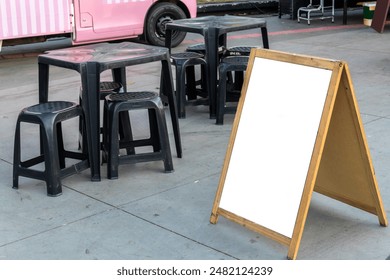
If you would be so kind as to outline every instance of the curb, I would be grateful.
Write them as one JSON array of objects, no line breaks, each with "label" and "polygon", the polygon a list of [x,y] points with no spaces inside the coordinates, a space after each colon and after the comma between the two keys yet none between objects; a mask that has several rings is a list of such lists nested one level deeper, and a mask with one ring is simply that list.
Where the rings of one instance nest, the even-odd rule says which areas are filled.
[{"label": "curb", "polygon": [[39,52],[35,51],[33,52],[23,53],[7,54],[3,54],[5,55],[0,54],[0,60],[5,59],[14,59],[21,58],[36,57],[40,54],[44,53],[43,52]]}]

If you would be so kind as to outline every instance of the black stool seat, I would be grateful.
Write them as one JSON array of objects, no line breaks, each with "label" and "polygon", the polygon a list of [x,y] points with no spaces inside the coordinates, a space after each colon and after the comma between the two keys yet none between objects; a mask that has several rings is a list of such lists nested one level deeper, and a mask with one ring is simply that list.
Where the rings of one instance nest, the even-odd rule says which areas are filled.
[{"label": "black stool seat", "polygon": [[119,92],[122,87],[122,86],[120,83],[111,81],[102,81],[104,82],[100,82],[99,86],[100,94],[100,99],[103,100],[104,100],[105,96],[111,93],[115,93]]},{"label": "black stool seat", "polygon": [[129,102],[134,101],[136,102],[147,99],[152,99],[158,97],[158,94],[154,92],[146,91],[141,91],[139,92],[129,92],[118,94],[111,94],[108,96],[106,98],[107,101],[117,102],[122,101],[127,101]]},{"label": "black stool seat", "polygon": [[201,43],[200,44],[196,44],[188,46],[186,50],[188,52],[193,52],[200,53],[204,55],[206,50],[205,48],[205,44]]},{"label": "black stool seat", "polygon": [[[199,53],[205,55],[206,53],[206,48],[204,43],[198,43],[200,44],[196,44],[188,46],[186,49],[187,52],[192,52]],[[220,47],[218,51],[219,56],[220,56],[224,53],[225,49],[225,47]]]},{"label": "black stool seat", "polygon": [[[202,89],[206,88],[205,82],[206,78],[201,78],[200,84],[202,85],[201,90],[197,91],[197,84],[195,76],[195,70],[194,66],[199,65],[204,66],[206,62],[203,54],[194,52],[183,52],[171,54],[172,63],[176,68],[176,95],[178,111],[178,118],[185,118],[186,114],[185,110],[185,106],[189,104],[193,105],[204,104],[208,101],[198,99],[198,94],[202,97],[207,97],[206,93]],[[205,70],[201,71],[204,76]]]},{"label": "black stool seat", "polygon": [[[107,176],[110,180],[118,178],[118,167],[120,164],[162,160],[164,164],[165,172],[173,172],[173,165],[165,116],[164,106],[161,99],[157,93],[149,91],[141,91],[139,92],[132,92],[116,93],[106,96],[105,107],[105,112],[106,118],[104,121],[104,149],[107,155]],[[119,114],[126,111],[138,109],[148,109],[150,133],[150,138],[133,140],[131,139],[118,139],[119,130]],[[136,147],[143,147],[148,146],[153,147],[153,152],[131,153],[133,154],[120,155],[120,149],[131,148],[134,152]]]},{"label": "black stool seat", "polygon": [[238,101],[241,92],[242,82],[242,78],[237,81],[231,82],[230,89],[233,90],[232,93],[234,95],[232,100],[228,100],[228,91],[227,87],[228,79],[228,73],[234,71],[238,71],[243,73],[246,70],[249,58],[248,56],[231,56],[223,58],[223,59],[219,66],[219,79],[217,95],[216,121],[216,124],[223,124],[224,114],[227,113],[234,113],[237,107],[226,107],[226,101]]},{"label": "black stool seat", "polygon": [[63,113],[67,111],[71,111],[75,109],[78,105],[72,102],[62,101],[53,101],[51,102],[43,103],[34,105],[26,108],[22,110],[23,115],[24,114],[29,114],[33,115],[40,114],[56,114]]},{"label": "black stool seat", "polygon": [[[62,130],[61,122],[72,118],[79,117],[83,119],[82,108],[75,103],[66,101],[52,101],[45,103],[38,104],[23,109],[18,116],[15,133],[13,175],[13,188],[17,189],[19,186],[19,176],[31,178],[45,181],[47,186],[47,194],[50,196],[56,196],[62,194],[61,179],[65,177],[79,172],[89,167],[89,165],[87,153],[68,151],[64,149]],[[21,122],[32,123],[40,125],[41,139],[41,151],[40,155],[25,161],[21,161],[21,130]],[[78,162],[70,166],[66,167],[65,158],[79,159]],[[34,166],[44,161],[44,171],[40,171],[30,168]]]},{"label": "black stool seat", "polygon": [[249,56],[252,48],[256,48],[257,47],[245,46],[234,46],[232,47],[228,47],[225,52],[224,56]]},{"label": "black stool seat", "polygon": [[171,54],[171,58],[175,61],[182,59],[185,60],[193,58],[203,58],[204,56],[202,54],[194,52],[183,52],[179,53],[175,53]]}]

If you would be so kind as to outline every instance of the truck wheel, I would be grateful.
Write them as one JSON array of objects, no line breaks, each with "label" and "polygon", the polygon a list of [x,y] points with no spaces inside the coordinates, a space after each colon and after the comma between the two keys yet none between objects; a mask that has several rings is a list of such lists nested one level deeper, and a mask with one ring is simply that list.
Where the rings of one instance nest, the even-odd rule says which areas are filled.
[{"label": "truck wheel", "polygon": [[[146,21],[145,28],[145,35],[148,42],[153,45],[161,46],[165,46],[165,25],[173,20],[182,19],[187,18],[184,12],[181,8],[174,4],[166,2],[162,2],[157,4],[150,10],[149,15]],[[171,47],[175,47],[179,45],[184,39],[186,35],[186,32],[172,31],[172,40]]]}]

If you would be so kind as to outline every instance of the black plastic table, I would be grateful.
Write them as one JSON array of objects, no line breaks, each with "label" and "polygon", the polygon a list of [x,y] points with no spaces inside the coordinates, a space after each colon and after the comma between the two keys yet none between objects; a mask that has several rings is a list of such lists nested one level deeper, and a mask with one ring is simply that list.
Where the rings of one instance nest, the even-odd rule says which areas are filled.
[{"label": "black plastic table", "polygon": [[195,18],[175,20],[166,24],[166,39],[165,43],[167,48],[171,49],[171,40],[173,31],[183,31],[193,33],[201,34],[204,38],[206,50],[206,58],[208,74],[207,87],[209,98],[210,114],[210,118],[215,118],[216,114],[216,100],[218,69],[219,62],[218,51],[220,47],[226,47],[227,41],[227,33],[232,32],[260,28],[261,32],[261,36],[264,48],[269,48],[268,35],[266,23],[265,19],[250,17],[224,15],[226,16],[208,16]]},{"label": "black plastic table", "polygon": [[39,102],[47,102],[49,91],[49,65],[75,70],[80,73],[81,79],[82,97],[83,101],[82,103],[86,124],[86,134],[88,150],[90,156],[91,178],[92,181],[100,181],[101,177],[100,172],[100,103],[99,93],[100,75],[104,70],[111,70],[113,75],[114,81],[121,83],[126,88],[126,74],[125,67],[140,64],[158,61],[162,62],[161,77],[161,85],[160,92],[167,97],[171,116],[176,146],[177,156],[182,158],[182,150],[177,111],[175,102],[169,50],[166,48],[127,42],[121,43],[102,43],[68,48],[50,51],[38,56],[39,74]]}]

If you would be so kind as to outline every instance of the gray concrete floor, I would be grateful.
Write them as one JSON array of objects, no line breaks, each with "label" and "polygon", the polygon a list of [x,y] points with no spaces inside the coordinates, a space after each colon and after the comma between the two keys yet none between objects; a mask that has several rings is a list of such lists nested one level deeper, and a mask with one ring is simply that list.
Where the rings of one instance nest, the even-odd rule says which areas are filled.
[{"label": "gray concrete floor", "polygon": [[[0,158],[0,193],[1,211],[0,260],[39,259],[98,259],[143,260],[147,259],[198,260],[260,259],[277,260],[286,259],[288,247],[221,217],[216,225],[210,224],[209,219],[231,131],[234,115],[227,115],[223,126],[215,126],[215,120],[209,119],[207,106],[187,107],[187,118],[180,120],[184,156],[180,159],[176,157],[173,138],[170,132],[175,173],[165,174],[161,162],[143,163],[120,166],[118,180],[106,180],[105,164],[102,168],[102,181],[90,182],[88,170],[63,180],[63,194],[58,197],[47,197],[44,182],[21,177],[19,190],[12,189],[13,140],[16,117],[22,108],[38,102],[37,60],[30,50],[24,50],[24,54],[0,60],[0,121],[1,133]],[[378,182],[387,216],[390,208],[389,146],[390,142],[390,48],[389,27],[381,35],[363,24],[362,10],[350,11],[348,26],[342,25],[341,11],[337,11],[335,24],[329,20],[315,21],[310,25],[275,16],[266,17],[271,49],[327,58],[345,60],[349,66]],[[318,194],[314,192],[298,255],[300,260],[384,260],[390,256],[390,228],[379,226],[377,217]],[[80,84],[77,72],[51,67],[50,99],[77,101]],[[159,82],[159,64],[149,64],[127,69],[129,89],[157,89]],[[259,45],[259,38],[250,31],[230,35],[229,45]],[[25,130],[25,155],[32,155],[38,149],[37,132],[32,126]],[[66,144],[77,149],[76,123],[69,122],[66,128]],[[201,37],[189,35],[177,51],[191,44],[201,42]],[[145,115],[141,112],[133,115],[133,121],[141,120]],[[142,135],[145,127],[139,121],[136,133]],[[13,49],[2,49],[13,54],[21,52]],[[60,41],[59,47],[67,46],[68,42]],[[109,73],[103,73],[103,79],[109,78]]]}]

